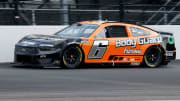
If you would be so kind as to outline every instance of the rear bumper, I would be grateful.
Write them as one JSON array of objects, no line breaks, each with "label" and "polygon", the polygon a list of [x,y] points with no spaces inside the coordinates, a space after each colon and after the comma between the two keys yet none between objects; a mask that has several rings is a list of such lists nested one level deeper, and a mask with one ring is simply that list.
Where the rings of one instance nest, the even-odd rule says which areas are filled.
[{"label": "rear bumper", "polygon": [[176,51],[169,51],[172,53],[170,54],[169,55],[167,51],[165,55],[164,61],[170,61],[168,62],[176,60]]}]

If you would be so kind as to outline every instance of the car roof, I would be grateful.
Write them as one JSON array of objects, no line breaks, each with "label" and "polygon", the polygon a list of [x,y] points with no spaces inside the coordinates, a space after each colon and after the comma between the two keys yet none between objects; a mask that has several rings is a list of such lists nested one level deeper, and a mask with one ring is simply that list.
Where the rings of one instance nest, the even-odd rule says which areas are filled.
[{"label": "car roof", "polygon": [[128,24],[126,23],[119,22],[115,21],[111,21],[101,20],[94,20],[90,21],[81,21],[77,23],[85,23],[98,24],[98,25],[108,23],[115,23]]},{"label": "car roof", "polygon": [[157,31],[154,30],[148,27],[141,25],[130,24],[122,22],[112,21],[98,20],[94,20],[90,21],[81,21],[77,23],[87,23],[100,25],[103,24],[113,24],[111,23],[116,24],[114,23],[124,25],[134,26],[138,26],[146,29],[150,29],[149,30],[157,32]]}]

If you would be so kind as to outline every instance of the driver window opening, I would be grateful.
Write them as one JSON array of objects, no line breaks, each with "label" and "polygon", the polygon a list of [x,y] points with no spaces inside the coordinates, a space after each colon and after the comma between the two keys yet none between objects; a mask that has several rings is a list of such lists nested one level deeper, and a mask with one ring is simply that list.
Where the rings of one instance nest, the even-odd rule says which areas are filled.
[{"label": "driver window opening", "polygon": [[109,26],[104,28],[94,37],[97,38],[105,38],[120,37],[128,37],[128,35],[126,31],[126,27],[124,26]]}]

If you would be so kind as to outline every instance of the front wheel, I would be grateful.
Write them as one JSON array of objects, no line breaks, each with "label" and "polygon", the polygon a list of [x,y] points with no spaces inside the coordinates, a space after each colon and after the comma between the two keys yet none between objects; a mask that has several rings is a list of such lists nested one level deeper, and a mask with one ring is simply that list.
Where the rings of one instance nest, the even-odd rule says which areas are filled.
[{"label": "front wheel", "polygon": [[146,66],[151,67],[158,67],[160,64],[162,60],[162,56],[161,49],[158,47],[152,47],[148,48],[144,56],[144,62]]},{"label": "front wheel", "polygon": [[62,59],[63,63],[63,66],[67,68],[72,69],[79,67],[80,63],[81,64],[83,56],[82,52],[80,48],[81,47],[75,46],[71,46],[67,48],[66,48],[63,53]]}]

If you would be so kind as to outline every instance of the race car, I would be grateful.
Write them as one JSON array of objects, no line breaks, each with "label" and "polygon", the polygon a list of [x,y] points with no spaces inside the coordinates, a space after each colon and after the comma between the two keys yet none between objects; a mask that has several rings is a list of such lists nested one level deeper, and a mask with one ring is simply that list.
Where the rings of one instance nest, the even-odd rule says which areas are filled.
[{"label": "race car", "polygon": [[157,67],[161,65],[167,65],[171,60],[175,60],[176,56],[176,51],[174,38],[172,33],[163,32],[159,32],[143,26],[130,24],[111,21],[81,21],[83,22],[78,22],[71,25],[64,29],[59,31],[53,35],[30,35],[26,36],[19,41],[15,46],[15,52],[14,59],[16,64],[28,65],[37,66],[50,66],[54,65],[62,67],[70,68],[70,69],[74,68],[78,68],[82,63],[87,64],[91,63],[100,64],[111,64],[114,66],[121,64],[125,65],[136,66],[145,65],[149,67]]}]

